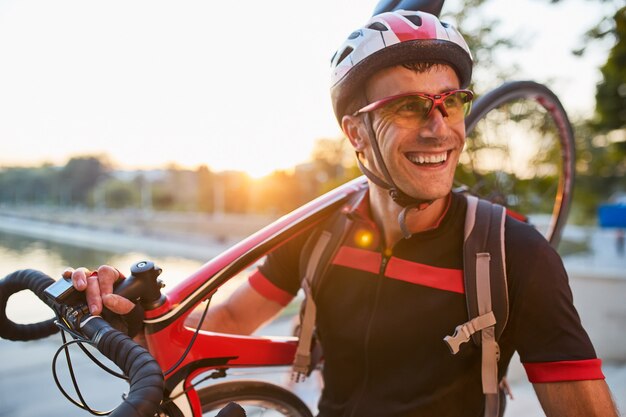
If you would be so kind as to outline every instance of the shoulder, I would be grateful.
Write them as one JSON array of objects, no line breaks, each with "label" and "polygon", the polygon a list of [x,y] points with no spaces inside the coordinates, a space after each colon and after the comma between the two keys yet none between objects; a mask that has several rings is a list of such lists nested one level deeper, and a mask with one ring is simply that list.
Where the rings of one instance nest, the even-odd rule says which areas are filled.
[{"label": "shoulder", "polygon": [[523,294],[530,299],[538,300],[539,296],[546,296],[549,304],[549,298],[561,294],[570,298],[569,280],[561,257],[540,232],[532,225],[507,217],[505,224],[505,257],[508,285],[512,299]]},{"label": "shoulder", "polygon": [[505,223],[505,247],[507,258],[514,260],[520,258],[527,261],[533,257],[539,256],[542,258],[556,258],[560,259],[559,255],[546,239],[533,225],[522,222],[507,215]]}]

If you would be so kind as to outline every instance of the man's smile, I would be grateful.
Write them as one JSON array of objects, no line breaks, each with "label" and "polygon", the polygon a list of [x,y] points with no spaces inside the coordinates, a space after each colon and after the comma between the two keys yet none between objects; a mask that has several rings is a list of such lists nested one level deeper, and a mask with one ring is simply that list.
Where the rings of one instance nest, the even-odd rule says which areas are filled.
[{"label": "man's smile", "polygon": [[432,167],[444,165],[448,158],[451,151],[443,151],[441,152],[406,152],[404,155],[409,161],[415,165],[420,166],[432,166]]}]

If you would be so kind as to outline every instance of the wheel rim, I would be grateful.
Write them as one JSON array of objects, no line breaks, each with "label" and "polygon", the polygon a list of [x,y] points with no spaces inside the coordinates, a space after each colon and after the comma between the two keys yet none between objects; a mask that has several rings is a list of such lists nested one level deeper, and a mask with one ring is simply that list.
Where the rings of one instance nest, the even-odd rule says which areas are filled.
[{"label": "wheel rim", "polygon": [[571,136],[571,127],[559,102],[546,88],[533,83],[505,84],[504,94],[497,94],[498,90],[483,97],[483,103],[477,102],[476,111],[467,121],[468,135],[465,149],[461,157],[456,176],[457,186],[462,184],[469,193],[504,205],[513,212],[524,214],[555,247],[558,243],[571,198],[571,183],[573,175],[573,144]]}]

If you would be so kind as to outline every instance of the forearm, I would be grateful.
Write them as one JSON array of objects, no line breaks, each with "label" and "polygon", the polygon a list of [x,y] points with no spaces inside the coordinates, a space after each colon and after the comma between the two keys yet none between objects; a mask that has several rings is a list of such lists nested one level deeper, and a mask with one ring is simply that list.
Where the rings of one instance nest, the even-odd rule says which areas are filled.
[{"label": "forearm", "polygon": [[[279,304],[265,298],[255,290],[246,282],[241,285],[224,303],[210,306],[206,316],[202,324],[202,329],[215,332],[245,335],[249,335],[256,330],[262,325],[275,317],[284,308]],[[192,312],[185,323],[188,327],[197,328],[199,322],[203,312],[201,308]]]},{"label": "forearm", "polygon": [[[210,306],[202,323],[201,330],[223,333],[247,335],[253,332],[255,328],[250,328],[234,318],[228,307],[228,304],[225,303],[220,305]],[[185,322],[185,325],[194,329],[198,327],[204,311],[204,307],[202,307],[191,312],[191,313]]]},{"label": "forearm", "polygon": [[590,380],[588,381],[577,381],[546,383],[539,383],[533,384],[536,393],[547,417],[559,417],[563,416],[574,417],[618,417],[617,409],[611,396],[609,388],[604,380]]}]

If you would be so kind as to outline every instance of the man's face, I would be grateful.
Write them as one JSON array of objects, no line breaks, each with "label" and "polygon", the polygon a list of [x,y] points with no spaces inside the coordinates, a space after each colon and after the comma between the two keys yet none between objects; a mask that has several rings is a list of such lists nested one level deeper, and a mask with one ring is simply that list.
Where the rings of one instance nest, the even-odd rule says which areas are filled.
[{"label": "man's face", "polygon": [[[370,112],[373,127],[383,158],[394,182],[402,190],[415,198],[432,200],[444,197],[450,192],[457,163],[465,142],[465,125],[462,117],[456,121],[451,121],[449,117],[444,117],[440,110],[434,109],[426,119],[414,126],[406,127],[385,116],[385,111],[381,109]],[[460,88],[457,74],[449,66],[437,65],[425,72],[418,72],[399,66],[384,69],[372,76],[366,85],[366,95],[369,103],[388,97],[405,93],[416,92],[437,94]],[[366,140],[359,144],[351,141],[364,157],[366,166],[380,177],[384,178],[373,153],[370,142]],[[365,129],[361,126],[359,132],[366,134]],[[360,115],[361,123],[366,121]]]}]

